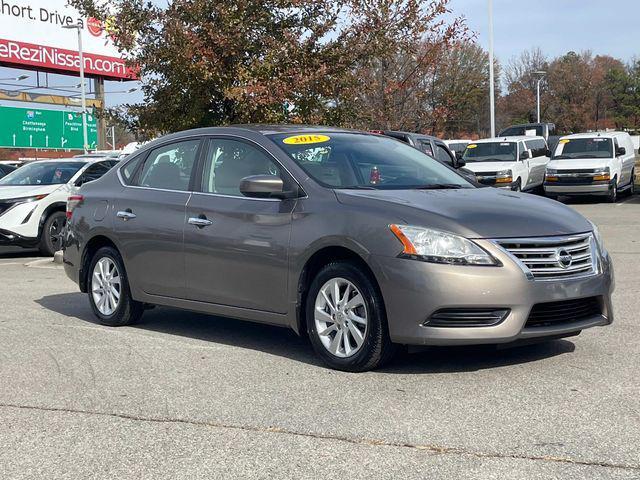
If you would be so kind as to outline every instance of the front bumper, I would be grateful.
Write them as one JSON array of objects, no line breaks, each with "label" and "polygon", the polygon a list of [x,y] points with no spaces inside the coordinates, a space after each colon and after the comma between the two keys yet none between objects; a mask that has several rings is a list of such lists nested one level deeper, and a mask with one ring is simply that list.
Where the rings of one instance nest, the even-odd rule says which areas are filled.
[{"label": "front bumper", "polygon": [[558,195],[607,195],[610,190],[610,186],[609,182],[596,184],[597,183],[579,185],[563,184],[544,182],[544,189],[546,193],[550,193]]},{"label": "front bumper", "polygon": [[[614,287],[613,270],[608,255],[602,259],[602,272],[588,277],[547,281],[527,279],[521,268],[506,253],[487,242],[477,242],[503,263],[502,267],[442,265],[392,257],[374,257],[371,261],[382,292],[386,308],[391,339],[397,343],[412,345],[446,345],[499,344],[540,337],[568,336],[590,327],[610,324],[613,320],[611,296]],[[565,322],[550,326],[524,327],[535,304],[596,297],[600,303],[601,314],[571,322]],[[434,312],[443,309],[459,309],[497,308],[508,309],[509,313],[503,321],[494,326],[454,327],[430,327],[424,325]]]},{"label": "front bumper", "polygon": [[25,237],[10,231],[6,230],[0,229],[0,246],[17,246],[27,248],[31,248],[37,246],[39,242],[38,238]]}]

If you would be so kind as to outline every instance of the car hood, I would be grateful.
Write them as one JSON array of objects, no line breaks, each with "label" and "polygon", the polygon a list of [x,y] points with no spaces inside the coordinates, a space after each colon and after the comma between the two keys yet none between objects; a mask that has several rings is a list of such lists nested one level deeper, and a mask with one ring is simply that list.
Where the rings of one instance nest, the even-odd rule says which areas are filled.
[{"label": "car hood", "polygon": [[611,159],[602,158],[596,159],[591,158],[589,159],[568,159],[552,160],[547,164],[547,168],[560,170],[587,169],[594,169],[608,166]]},{"label": "car hood", "polygon": [[470,238],[504,238],[564,235],[586,232],[592,230],[591,223],[574,210],[558,202],[539,196],[490,188],[475,188],[473,189],[421,190],[336,190],[336,195],[339,202],[357,208],[366,209],[389,218],[389,223],[401,222],[407,224],[432,228],[452,232]]},{"label": "car hood", "polygon": [[467,168],[475,173],[490,172],[494,172],[504,170],[508,170],[514,168],[516,162],[500,161],[502,162],[472,162],[466,163],[464,168]]},{"label": "car hood", "polygon": [[35,196],[39,195],[50,194],[58,189],[63,185],[57,184],[53,185],[44,185],[40,186],[36,185],[10,186],[0,185],[0,200],[19,198]]}]

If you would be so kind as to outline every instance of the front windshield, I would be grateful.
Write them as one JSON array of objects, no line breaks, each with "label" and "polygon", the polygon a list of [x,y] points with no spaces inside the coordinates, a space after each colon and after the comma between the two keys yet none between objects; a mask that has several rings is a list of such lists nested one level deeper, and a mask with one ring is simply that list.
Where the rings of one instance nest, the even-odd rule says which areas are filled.
[{"label": "front windshield", "polygon": [[610,138],[593,137],[593,138],[562,139],[559,141],[552,158],[554,160],[568,159],[603,158],[613,158],[613,151],[612,142]]},{"label": "front windshield", "polygon": [[0,180],[0,185],[10,185],[14,186],[21,185],[50,185],[67,183],[86,163],[74,161],[76,162],[38,162],[25,165],[19,168],[1,179]]},{"label": "front windshield", "polygon": [[268,136],[283,150],[310,176],[322,185],[332,188],[392,189],[433,188],[474,188],[471,184],[454,171],[418,150],[399,141],[388,137],[354,133],[331,133],[322,134],[280,134]]},{"label": "front windshield", "polygon": [[505,161],[512,162],[517,160],[517,144],[514,142],[487,142],[485,143],[473,143],[468,145],[464,153],[463,158],[467,163],[472,162],[488,162]]}]

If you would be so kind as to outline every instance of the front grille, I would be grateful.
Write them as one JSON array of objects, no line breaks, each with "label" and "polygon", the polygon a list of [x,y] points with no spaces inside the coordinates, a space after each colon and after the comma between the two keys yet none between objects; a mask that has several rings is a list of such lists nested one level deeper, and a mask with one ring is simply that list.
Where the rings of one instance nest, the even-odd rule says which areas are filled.
[{"label": "front grille", "polygon": [[587,319],[602,314],[600,303],[597,297],[590,297],[586,298],[536,304],[532,309],[526,323],[525,328],[543,327],[557,325],[563,323],[568,323]]},{"label": "front grille", "polygon": [[476,175],[476,179],[479,183],[487,185],[493,185],[497,182],[496,181],[497,172],[481,172],[474,174]]},{"label": "front grille", "polygon": [[595,273],[595,250],[593,237],[590,233],[563,237],[533,238],[506,240],[500,240],[496,242],[516,258],[530,278],[538,280],[547,280],[588,275]]},{"label": "front grille", "polygon": [[491,326],[499,324],[506,318],[510,311],[509,309],[491,308],[448,308],[439,310],[433,314],[424,325],[430,327],[474,327]]}]

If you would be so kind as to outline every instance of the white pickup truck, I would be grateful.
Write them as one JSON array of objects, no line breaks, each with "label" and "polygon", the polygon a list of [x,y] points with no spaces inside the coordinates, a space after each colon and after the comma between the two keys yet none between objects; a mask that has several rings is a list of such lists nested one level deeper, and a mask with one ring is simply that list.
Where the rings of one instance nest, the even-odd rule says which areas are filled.
[{"label": "white pickup truck", "polygon": [[582,195],[604,195],[609,202],[615,202],[620,192],[634,194],[635,157],[633,143],[629,134],[625,132],[602,132],[577,134],[561,137],[547,166],[544,187],[546,195],[550,197]]},{"label": "white pickup truck", "polygon": [[549,153],[546,142],[543,137],[533,136],[519,136],[485,139],[473,142],[468,145],[463,155],[463,159],[466,163],[465,168],[473,172],[481,184],[518,191],[528,190],[539,187],[543,184],[546,165],[549,161]]}]

